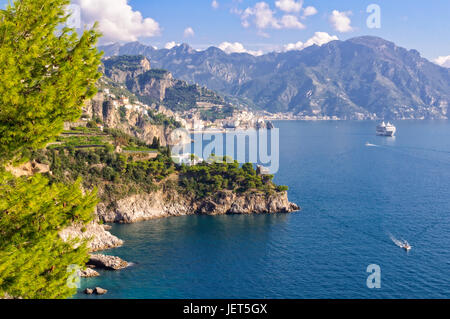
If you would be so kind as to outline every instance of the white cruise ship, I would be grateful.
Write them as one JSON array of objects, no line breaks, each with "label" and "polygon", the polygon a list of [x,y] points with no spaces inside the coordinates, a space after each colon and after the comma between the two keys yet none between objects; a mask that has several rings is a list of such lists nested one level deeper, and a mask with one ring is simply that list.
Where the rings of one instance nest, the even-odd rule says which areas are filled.
[{"label": "white cruise ship", "polygon": [[376,134],[380,136],[389,136],[391,137],[395,135],[396,131],[396,127],[392,124],[388,122],[387,125],[384,121],[379,125],[377,126],[376,130]]}]

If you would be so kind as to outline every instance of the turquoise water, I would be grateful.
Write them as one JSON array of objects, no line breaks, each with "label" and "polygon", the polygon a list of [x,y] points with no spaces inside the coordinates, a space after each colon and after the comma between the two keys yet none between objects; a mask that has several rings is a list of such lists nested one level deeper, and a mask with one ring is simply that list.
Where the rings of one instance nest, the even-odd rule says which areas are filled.
[{"label": "turquoise water", "polygon": [[[374,137],[375,122],[279,122],[275,124],[280,130],[280,169],[274,181],[290,186],[289,198],[303,207],[301,212],[288,215],[258,216],[192,216],[156,220],[130,225],[114,225],[111,232],[125,240],[125,246],[106,252],[136,263],[131,268],[116,272],[103,271],[100,278],[83,279],[81,288],[99,286],[110,290],[106,296],[89,298],[450,298],[450,122],[404,121],[395,123],[398,129],[397,138]],[[378,264],[381,268],[381,289],[369,289],[366,285],[367,274],[366,269],[369,264]],[[399,239],[406,239],[414,247],[408,254],[390,240],[390,234]],[[366,146],[367,141],[374,146]],[[77,297],[87,297],[81,293]]]}]

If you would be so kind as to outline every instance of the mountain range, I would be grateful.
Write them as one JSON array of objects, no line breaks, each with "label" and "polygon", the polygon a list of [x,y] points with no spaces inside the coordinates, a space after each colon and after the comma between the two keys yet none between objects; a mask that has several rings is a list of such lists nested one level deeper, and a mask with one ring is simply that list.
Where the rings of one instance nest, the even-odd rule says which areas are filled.
[{"label": "mountain range", "polygon": [[303,116],[319,118],[327,116],[334,116],[341,119],[366,119],[373,118],[396,119],[444,119],[448,117],[447,111],[450,99],[450,69],[439,66],[422,57],[418,51],[405,49],[381,38],[369,36],[364,36],[342,41],[333,41],[321,46],[313,45],[300,51],[274,52],[259,56],[242,53],[228,54],[216,47],[211,47],[203,51],[198,51],[185,44],[169,49],[158,49],[136,42],[121,44],[116,44],[100,47],[106,57],[126,55],[141,55],[147,57],[154,67],[167,69],[177,78],[192,83],[197,83],[219,92],[240,104],[274,113],[280,112]]}]

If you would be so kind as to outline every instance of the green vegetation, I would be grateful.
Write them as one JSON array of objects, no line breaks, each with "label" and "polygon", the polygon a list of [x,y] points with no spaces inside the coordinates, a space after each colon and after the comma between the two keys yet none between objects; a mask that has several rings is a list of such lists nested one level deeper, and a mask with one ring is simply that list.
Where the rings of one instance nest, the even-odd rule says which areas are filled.
[{"label": "green vegetation", "polygon": [[104,133],[109,135],[109,138],[115,146],[119,146],[123,148],[143,148],[154,149],[153,145],[149,145],[143,141],[133,136],[127,134],[117,129],[109,128],[105,128]]},{"label": "green vegetation", "polygon": [[164,98],[163,104],[173,111],[185,111],[190,110],[194,108],[198,108],[197,102],[209,103],[217,109],[219,109],[226,106],[228,111],[231,106],[226,103],[222,98],[212,91],[197,85],[189,85],[185,82],[181,81],[177,81],[179,82],[173,87],[166,89],[165,100]]},{"label": "green vegetation", "polygon": [[71,149],[91,147],[101,147],[110,149],[114,149],[118,146],[122,148],[125,151],[148,152],[158,152],[160,148],[160,141],[155,137],[152,144],[150,145],[135,137],[127,134],[117,129],[109,128],[104,128],[103,132],[96,127],[94,128],[80,127],[75,127],[68,131],[64,131],[64,133],[56,138],[57,142],[48,146],[47,149],[58,149],[56,150],[65,149]]},{"label": "green vegetation", "polygon": [[[99,197],[101,201],[109,205],[113,205],[115,201],[134,194],[151,192],[157,190],[157,184],[175,171],[175,166],[172,162],[167,148],[161,148],[159,139],[154,138],[152,144],[147,144],[135,137],[116,129],[105,128],[104,132],[97,132],[100,136],[85,135],[81,136],[71,136],[71,132],[95,133],[95,129],[87,130],[76,128],[58,137],[62,144],[52,145],[45,150],[34,151],[30,157],[37,162],[49,165],[52,174],[47,177],[53,183],[71,184],[81,178],[83,187],[87,189],[99,188]],[[149,160],[134,161],[132,156],[133,152],[139,153],[143,152],[158,153],[157,157]],[[128,153],[119,154],[115,152],[115,146],[119,146]],[[92,145],[96,143],[104,147],[96,148],[84,148],[85,145]]]},{"label": "green vegetation", "polygon": [[71,183],[49,183],[48,179],[40,175],[29,177],[16,177],[5,171],[6,164],[26,161],[32,151],[43,147],[63,131],[63,122],[76,120],[80,117],[85,100],[93,96],[96,91],[95,84],[100,76],[99,72],[100,58],[96,45],[99,34],[94,30],[85,31],[80,38],[74,30],[63,26],[68,18],[64,9],[69,4],[70,0],[17,0],[0,11],[0,296],[7,294],[13,297],[32,298],[67,298],[77,291],[67,284],[73,274],[69,265],[84,265],[88,257],[85,242],[77,242],[77,249],[74,242],[63,242],[57,233],[73,223],[85,224],[92,219],[97,200],[94,191],[83,194],[78,179]]},{"label": "green vegetation", "polygon": [[146,57],[138,55],[136,56],[120,55],[122,56],[115,56],[104,60],[103,63],[107,71],[108,70],[112,68],[118,69],[122,71],[134,71],[138,70],[142,67],[141,65],[141,61]]},{"label": "green vegetation", "polygon": [[128,146],[123,148],[124,151],[128,151],[143,152],[158,152],[158,149],[154,148],[145,147],[133,146]]},{"label": "green vegetation", "polygon": [[156,113],[155,111],[150,110],[148,113],[150,120],[151,123],[157,125],[163,125],[170,128],[174,129],[179,128],[181,127],[181,123],[180,123],[173,118],[165,115],[161,113]]},{"label": "green vegetation", "polygon": [[219,107],[215,106],[209,109],[200,110],[200,116],[202,120],[207,121],[211,121],[213,122],[218,119],[225,119],[232,116],[234,112],[235,108],[234,107],[230,105],[225,105],[227,106]]},{"label": "green vegetation", "polygon": [[[65,298],[76,292],[66,284],[71,274],[68,270],[71,265],[84,265],[88,258],[86,243],[77,241],[64,242],[59,238],[58,231],[75,223],[86,223],[92,219],[92,212],[97,203],[97,198],[95,192],[91,192],[86,195],[82,194],[79,181],[71,184],[56,183],[49,185],[47,179],[39,175],[29,178],[16,178],[9,174],[1,173],[0,178],[0,210],[2,215],[0,219],[0,297],[7,293],[11,296],[19,296],[23,298]],[[73,248],[75,244],[82,244],[77,248]]]},{"label": "green vegetation", "polygon": [[70,183],[82,177],[83,186],[87,189],[99,188],[99,197],[102,202],[113,206],[117,200],[134,194],[151,192],[157,190],[157,184],[176,170],[169,157],[163,154],[159,154],[157,158],[145,161],[134,161],[126,156],[128,155],[115,153],[111,148],[99,148],[97,149],[61,150],[55,150],[39,151],[33,154],[34,158],[41,163],[48,163],[52,172],[52,176],[48,176],[52,183]]},{"label": "green vegetation", "polygon": [[[109,145],[113,144],[113,142],[110,138],[107,133],[101,132],[99,128],[96,125],[94,121],[89,121],[87,127],[75,127],[68,131],[64,131],[62,135],[61,135],[56,138],[56,142],[47,146],[48,149],[76,148],[92,146],[93,147],[106,147]],[[93,125],[89,125],[89,123],[94,123]]]},{"label": "green vegetation", "polygon": [[166,70],[158,69],[152,69],[148,71],[147,71],[142,74],[138,76],[138,81],[141,86],[143,86],[147,83],[153,79],[161,80],[162,79],[170,73]]},{"label": "green vegetation", "polygon": [[215,195],[218,191],[225,190],[229,190],[241,193],[251,191],[270,193],[283,190],[277,188],[272,181],[274,175],[257,175],[253,165],[249,163],[243,164],[241,168],[236,160],[230,163],[228,158],[223,158],[223,161],[218,161],[215,157],[210,160],[194,166],[181,166],[180,171],[180,185],[183,191],[198,198],[202,198]]},{"label": "green vegetation", "polygon": [[[49,164],[53,174],[48,177],[53,183],[70,183],[82,177],[83,185],[87,190],[99,186],[99,195],[102,202],[113,206],[117,200],[133,195],[156,191],[167,178],[175,172],[178,176],[178,191],[198,199],[216,195],[219,191],[228,190],[240,193],[249,192],[256,192],[271,193],[287,191],[287,186],[277,186],[272,181],[274,175],[257,175],[253,165],[248,163],[240,166],[238,162],[227,159],[219,161],[217,157],[212,157],[207,161],[194,166],[178,165],[173,164],[168,148],[161,148],[152,151],[159,152],[158,156],[152,159],[135,161],[126,154],[115,153],[112,148],[99,148],[97,149],[78,149],[37,151],[33,154],[33,158],[40,163]],[[149,151],[152,149],[142,147],[142,150]]]},{"label": "green vegetation", "polygon": [[92,128],[81,126],[77,127],[70,128],[72,129],[68,131],[63,131],[63,134],[96,134],[100,131],[95,127],[96,128]]},{"label": "green vegetation", "polygon": [[71,147],[94,146],[105,146],[107,143],[103,137],[101,136],[71,136],[69,137],[60,137],[56,138],[57,142],[61,142],[63,144],[59,145],[57,144],[49,146],[49,148],[60,148],[61,146],[66,147]]},{"label": "green vegetation", "polygon": [[80,38],[69,28],[59,28],[67,19],[64,10],[64,5],[68,4],[69,0],[43,1],[24,0],[15,2],[5,10],[0,10],[0,156],[0,162],[21,158],[25,149],[44,147],[48,141],[61,132],[65,121],[76,121],[81,115],[81,104],[96,93],[95,84],[100,76],[98,69],[100,55],[92,45],[97,41],[98,35],[94,30],[86,31]]},{"label": "green vegetation", "polygon": [[[83,185],[87,190],[98,186],[101,201],[109,205],[114,205],[115,201],[136,194],[153,192],[163,185],[168,186],[165,181],[171,174],[176,173],[178,182],[177,190],[183,193],[198,199],[213,196],[223,189],[241,193],[248,192],[262,192],[267,193],[282,192],[287,190],[287,186],[277,186],[272,181],[274,175],[258,175],[252,164],[247,163],[241,166],[230,158],[212,155],[204,162],[195,166],[177,165],[172,161],[170,150],[165,147],[161,147],[159,139],[155,138],[150,145],[117,129],[105,129],[106,136],[102,137],[110,143],[103,148],[77,149],[73,147],[62,146],[51,148],[47,150],[34,152],[32,158],[40,163],[49,165],[53,174],[48,177],[52,183],[71,183],[82,177]],[[144,160],[135,160],[129,153],[158,153],[157,157]],[[114,146],[120,146],[126,153],[119,154],[114,152]],[[194,154],[192,160],[199,159]],[[70,137],[65,139],[71,141]]]},{"label": "green vegetation", "polygon": [[127,108],[124,106],[120,106],[119,109],[120,120],[122,123],[127,121],[126,114],[127,116]]},{"label": "green vegetation", "polygon": [[175,111],[182,111],[189,110],[196,107],[197,100],[198,94],[197,88],[192,85],[190,86],[182,86],[174,87],[166,89],[166,93],[164,101],[164,104],[172,110]]}]

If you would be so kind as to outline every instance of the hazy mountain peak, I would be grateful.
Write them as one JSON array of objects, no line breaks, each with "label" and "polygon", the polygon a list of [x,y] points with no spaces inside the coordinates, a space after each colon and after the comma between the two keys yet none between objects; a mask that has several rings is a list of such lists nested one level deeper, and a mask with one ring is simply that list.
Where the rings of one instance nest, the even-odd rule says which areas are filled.
[{"label": "hazy mountain peak", "polygon": [[196,51],[186,43],[182,43],[181,45],[176,46],[171,49],[178,52],[178,53],[189,54],[193,53]]},{"label": "hazy mountain peak", "polygon": [[397,46],[394,43],[379,37],[373,36],[358,36],[360,37],[356,37],[346,40],[346,42],[350,42],[364,45],[366,46],[375,47],[386,46],[393,47]]}]

